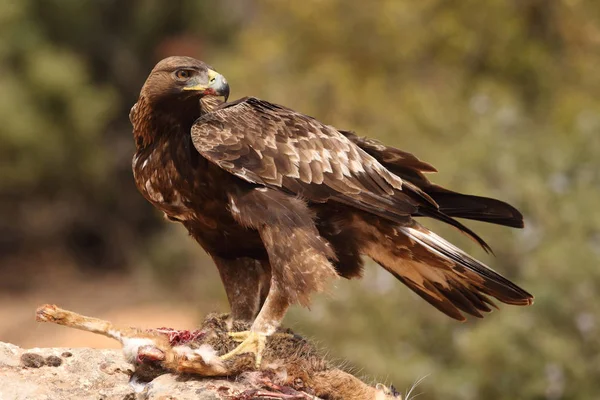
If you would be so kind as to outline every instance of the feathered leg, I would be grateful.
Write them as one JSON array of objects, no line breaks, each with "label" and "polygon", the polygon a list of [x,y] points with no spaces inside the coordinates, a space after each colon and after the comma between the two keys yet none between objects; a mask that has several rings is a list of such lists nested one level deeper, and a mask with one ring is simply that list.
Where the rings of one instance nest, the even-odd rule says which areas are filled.
[{"label": "feathered leg", "polygon": [[230,304],[231,312],[231,319],[252,322],[256,317],[265,300],[266,294],[268,293],[270,282],[270,270],[268,265],[264,265],[258,260],[247,258],[227,259],[215,256],[213,259],[218,269]]},{"label": "feathered leg", "polygon": [[226,359],[242,353],[249,352],[256,354],[257,367],[260,364],[267,337],[276,332],[289,306],[294,303],[308,304],[310,292],[323,290],[328,279],[338,276],[330,261],[335,259],[335,255],[329,245],[319,234],[313,220],[314,216],[303,201],[283,193],[260,187],[249,192],[230,196],[231,208],[235,217],[241,225],[258,230],[268,255],[271,268],[271,283],[269,292],[263,305],[249,332],[232,333],[232,337],[243,340],[241,344],[222,358]]}]

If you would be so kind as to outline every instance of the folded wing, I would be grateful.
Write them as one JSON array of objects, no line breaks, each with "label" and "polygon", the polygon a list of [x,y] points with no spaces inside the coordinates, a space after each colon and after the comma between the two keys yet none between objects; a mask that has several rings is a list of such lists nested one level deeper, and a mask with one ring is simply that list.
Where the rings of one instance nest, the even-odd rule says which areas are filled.
[{"label": "folded wing", "polygon": [[334,128],[320,123],[312,118],[280,106],[253,98],[245,98],[233,103],[229,103],[199,118],[192,128],[191,135],[195,147],[202,156],[233,174],[249,182],[283,189],[314,202],[337,201],[397,222],[405,222],[407,217],[416,213],[422,204],[437,210],[436,202],[410,182],[405,182],[389,171],[378,161]]}]

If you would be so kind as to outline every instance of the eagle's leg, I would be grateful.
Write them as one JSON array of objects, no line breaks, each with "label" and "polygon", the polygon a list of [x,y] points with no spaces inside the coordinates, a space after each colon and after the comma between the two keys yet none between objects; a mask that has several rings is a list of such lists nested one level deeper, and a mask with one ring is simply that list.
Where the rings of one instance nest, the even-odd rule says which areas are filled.
[{"label": "eagle's leg", "polygon": [[251,327],[250,331],[238,332],[231,332],[230,335],[235,341],[241,341],[240,345],[230,352],[220,357],[225,360],[244,353],[253,353],[256,357],[256,368],[260,366],[262,359],[262,354],[265,348],[267,337],[274,334],[281,323],[289,306],[289,302],[285,294],[279,289],[277,282],[272,282],[271,287],[264,304]]},{"label": "eagle's leg", "polygon": [[227,259],[219,257],[213,256],[213,259],[217,267],[224,286],[231,310],[230,320],[246,321],[252,322],[256,317],[264,301],[269,288],[270,280],[270,271],[269,266],[261,263],[257,260],[250,258]]},{"label": "eagle's leg", "polygon": [[242,225],[257,230],[267,253],[271,272],[271,285],[265,301],[249,332],[236,334],[238,338],[245,338],[237,348],[222,357],[226,359],[242,353],[249,352],[256,354],[257,365],[259,367],[267,337],[275,333],[280,324],[290,304],[297,303],[308,305],[310,293],[323,290],[328,280],[337,276],[331,261],[336,257],[330,245],[320,235],[314,223],[314,215],[305,202],[294,196],[267,188],[257,188],[250,191],[230,195],[230,203],[234,218]]}]

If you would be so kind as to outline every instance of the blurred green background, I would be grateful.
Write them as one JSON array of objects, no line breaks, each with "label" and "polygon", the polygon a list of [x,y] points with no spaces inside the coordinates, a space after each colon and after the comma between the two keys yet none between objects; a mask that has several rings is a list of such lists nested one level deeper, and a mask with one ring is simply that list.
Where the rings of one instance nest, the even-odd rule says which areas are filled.
[{"label": "blurred green background", "polygon": [[317,0],[293,1],[23,0],[0,3],[0,320],[0,339],[31,346],[52,343],[64,330],[33,326],[31,315],[36,303],[59,301],[61,305],[98,316],[109,315],[133,325],[143,313],[154,326],[169,324],[177,310],[195,323],[209,310],[226,310],[225,296],[212,263],[179,225],[169,224],[136,192],[131,173],[133,146],[128,114],[149,71],[159,59],[171,55],[188,55],[203,59],[229,79],[233,98],[252,95],[285,105],[336,126],[376,138],[416,154],[442,171],[432,179],[455,190],[501,198],[517,206],[527,218],[524,231],[469,222],[491,244],[498,257],[487,256],[471,242],[445,227],[435,226],[442,234],[535,294],[535,306],[524,308],[504,306],[484,319],[458,323],[445,317],[373,264],[362,281],[340,281],[328,296],[317,296],[310,311],[294,308],[285,323],[316,342],[367,380],[392,383],[402,392],[418,379],[427,376],[416,390],[421,399],[591,399],[600,396],[600,72],[600,2],[589,0],[387,0],[375,1]]}]

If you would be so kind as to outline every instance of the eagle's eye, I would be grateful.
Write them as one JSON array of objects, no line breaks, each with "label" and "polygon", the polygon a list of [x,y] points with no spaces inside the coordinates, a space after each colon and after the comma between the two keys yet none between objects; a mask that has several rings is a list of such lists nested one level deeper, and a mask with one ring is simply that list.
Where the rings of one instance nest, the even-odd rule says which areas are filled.
[{"label": "eagle's eye", "polygon": [[179,80],[185,80],[191,77],[191,75],[192,75],[190,70],[182,69],[180,69],[175,72],[175,77]]}]

